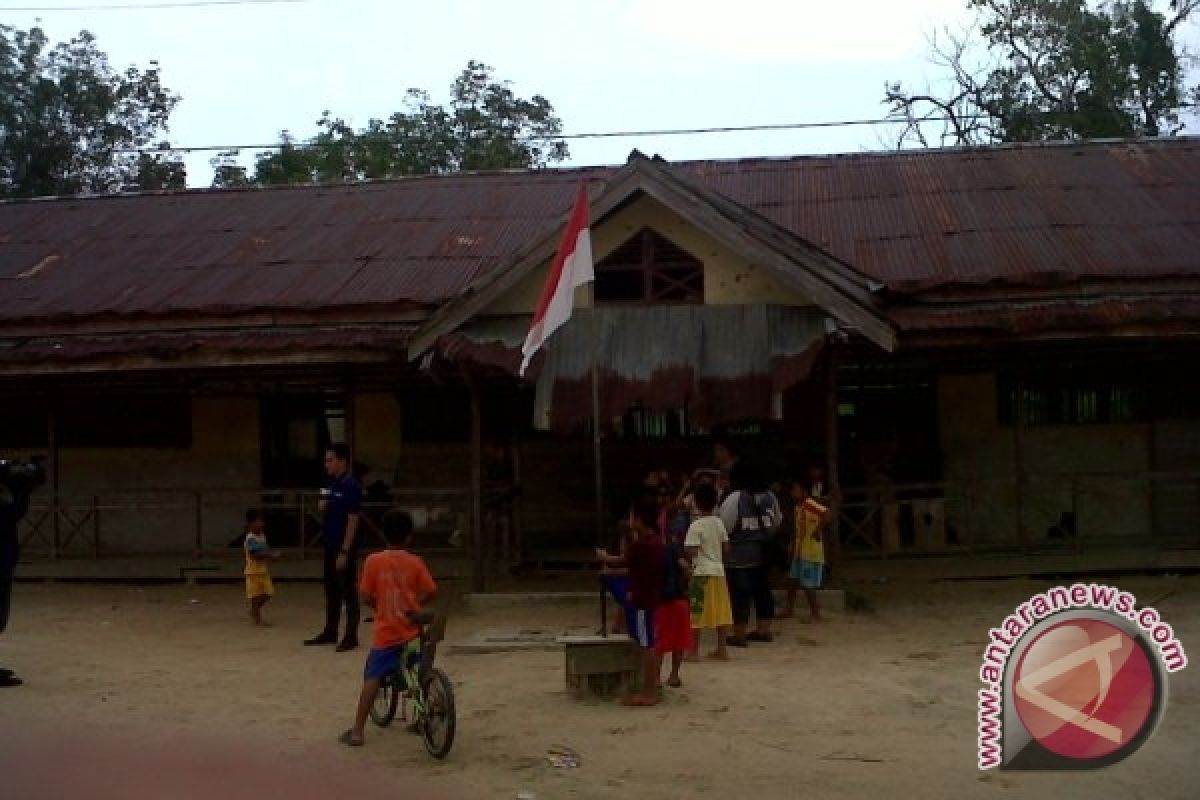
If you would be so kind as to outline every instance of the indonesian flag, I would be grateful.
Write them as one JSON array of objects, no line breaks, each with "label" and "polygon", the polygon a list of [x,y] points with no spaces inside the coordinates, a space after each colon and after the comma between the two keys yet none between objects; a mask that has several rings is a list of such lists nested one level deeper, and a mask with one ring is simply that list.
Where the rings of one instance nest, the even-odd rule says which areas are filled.
[{"label": "indonesian flag", "polygon": [[574,293],[576,288],[594,280],[594,272],[588,218],[588,200],[585,186],[581,183],[568,224],[549,272],[529,332],[522,348],[522,361],[519,372],[522,377],[532,358],[550,336],[569,319],[573,310]]}]

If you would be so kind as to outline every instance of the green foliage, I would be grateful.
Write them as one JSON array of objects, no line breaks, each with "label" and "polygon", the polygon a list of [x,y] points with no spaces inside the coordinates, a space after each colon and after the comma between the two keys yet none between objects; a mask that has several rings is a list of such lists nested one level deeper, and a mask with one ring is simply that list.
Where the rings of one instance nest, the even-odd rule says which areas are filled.
[{"label": "green foliage", "polygon": [[[1077,0],[968,0],[968,6],[979,14],[976,31],[957,36],[948,33],[931,39],[934,63],[946,69],[950,90],[909,93],[899,82],[887,85],[885,96],[892,117],[908,122],[899,140],[929,145],[929,123],[941,124],[940,144],[965,144],[1172,135],[1183,129],[1179,111],[1189,100],[1189,89],[1184,85],[1183,50],[1174,40],[1178,26],[1200,7],[1200,0],[1175,0],[1170,18],[1143,0],[1118,0],[1096,4]],[[973,56],[979,44],[987,51],[984,59]],[[980,41],[973,41],[969,33],[977,33]]]},{"label": "green foliage", "polygon": [[212,184],[213,188],[238,188],[250,185],[250,181],[245,167],[238,164],[236,158],[238,154],[236,150],[223,151],[209,161],[214,171],[214,176]]},{"label": "green foliage", "polygon": [[[146,70],[131,66],[122,72],[115,71],[86,30],[70,41],[51,47],[43,31],[37,27],[24,31],[0,25],[0,197],[107,193],[132,187],[146,189],[183,188],[185,175],[182,163],[159,138],[167,129],[168,118],[179,99],[161,84],[158,64],[152,61]],[[158,148],[153,152],[137,152],[137,149]]]},{"label": "green foliage", "polygon": [[282,131],[280,150],[258,156],[254,177],[256,184],[326,183],[458,171],[538,167],[564,160],[569,152],[561,138],[562,125],[549,101],[538,94],[529,99],[518,98],[507,82],[495,81],[492,68],[472,60],[452,85],[449,106],[435,105],[426,92],[414,88],[407,91],[400,110],[386,120],[372,119],[359,131],[327,112],[317,121],[318,135],[300,144],[288,131]]}]

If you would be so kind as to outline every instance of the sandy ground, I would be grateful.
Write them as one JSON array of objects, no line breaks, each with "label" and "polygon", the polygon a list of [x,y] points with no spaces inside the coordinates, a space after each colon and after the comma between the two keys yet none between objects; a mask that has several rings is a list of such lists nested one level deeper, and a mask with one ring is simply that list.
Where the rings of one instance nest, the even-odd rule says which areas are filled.
[{"label": "sandy ground", "polygon": [[[181,776],[170,754],[201,753],[202,770],[231,780],[234,788],[219,792],[148,792],[146,796],[280,797],[357,796],[321,787],[311,775],[351,776],[391,797],[506,798],[795,798],[800,797],[1195,798],[1200,781],[1196,747],[1200,713],[1200,578],[1130,578],[1118,583],[1145,601],[1170,593],[1157,604],[1197,663],[1172,678],[1167,718],[1153,739],[1129,760],[1105,770],[1070,774],[980,773],[975,768],[977,671],[986,630],[1045,583],[1013,581],[967,584],[890,584],[859,587],[877,608],[874,614],[845,614],[817,627],[788,620],[777,643],[735,652],[735,662],[685,665],[684,685],[654,709],[626,709],[611,702],[576,700],[564,690],[561,654],[439,655],[439,662],[455,680],[459,713],[458,740],[448,761],[429,759],[418,739],[400,729],[368,730],[368,746],[353,751],[333,741],[349,721],[364,655],[299,646],[320,624],[320,588],[313,584],[282,584],[269,613],[276,626],[258,630],[248,624],[239,587],[17,585],[12,626],[0,642],[0,663],[20,669],[28,685],[0,692],[0,726],[1,798],[62,797],[52,778],[87,775],[95,791],[114,778],[89,766],[98,759],[122,773],[123,757],[135,760],[123,779],[132,786],[160,767]],[[594,621],[588,609],[533,609],[455,616],[448,632],[452,640],[489,627],[569,627]],[[556,744],[576,749],[583,761],[577,769],[554,768],[544,756]],[[254,781],[238,778],[238,754],[254,753]],[[136,796],[130,791],[80,797]]]}]

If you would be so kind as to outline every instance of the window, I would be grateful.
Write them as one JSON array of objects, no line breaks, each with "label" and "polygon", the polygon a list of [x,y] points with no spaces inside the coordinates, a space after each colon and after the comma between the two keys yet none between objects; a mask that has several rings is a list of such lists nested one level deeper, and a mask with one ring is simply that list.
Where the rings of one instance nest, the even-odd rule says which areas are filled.
[{"label": "window", "polygon": [[597,302],[609,304],[679,304],[702,303],[704,295],[703,263],[655,232],[647,228],[642,230],[595,266],[596,279],[595,288]]},{"label": "window", "polygon": [[334,442],[346,440],[346,416],[344,399],[339,395],[272,395],[262,399],[262,465],[264,486],[271,488],[304,488],[322,485],[326,478],[323,465],[324,450]]},{"label": "window", "polygon": [[[55,442],[59,448],[122,448],[189,449],[192,443],[192,409],[190,396],[173,394],[115,395],[89,395],[60,396],[54,403]],[[0,400],[0,448],[44,448],[49,446],[49,398],[28,396]]]},{"label": "window", "polygon": [[192,410],[190,397],[182,395],[137,395],[133,396],[101,396],[68,405],[60,401],[56,414],[57,439],[61,447],[136,447],[178,449],[190,448],[192,441]]},{"label": "window", "polygon": [[646,409],[639,404],[626,411],[620,421],[618,434],[621,439],[637,440],[672,439],[690,436],[694,433],[687,408],[664,411],[653,411]]},{"label": "window", "polygon": [[0,457],[14,458],[19,454],[13,450],[44,448],[47,444],[48,419],[46,399],[42,397],[26,396],[5,396],[0,399]]},{"label": "window", "polygon": [[1002,375],[998,381],[998,416],[1001,425],[1011,425],[1017,416],[1017,408],[1023,407],[1022,423],[1026,426],[1102,424],[1113,424],[1143,421],[1150,418],[1150,388],[1133,377],[1062,373],[1054,375],[1033,376],[1024,382],[1019,399],[1015,378],[1010,375]]}]

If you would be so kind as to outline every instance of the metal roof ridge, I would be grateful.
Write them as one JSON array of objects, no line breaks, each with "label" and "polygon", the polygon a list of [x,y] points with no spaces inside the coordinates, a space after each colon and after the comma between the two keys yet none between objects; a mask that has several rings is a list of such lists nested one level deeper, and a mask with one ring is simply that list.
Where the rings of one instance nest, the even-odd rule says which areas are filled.
[{"label": "metal roof ridge", "polygon": [[[592,164],[588,165],[478,170],[394,176],[353,181],[232,187],[198,187],[179,189],[8,198],[0,199],[0,206],[65,201],[94,201],[144,197],[182,197],[262,192],[317,191],[483,177],[575,177],[588,172],[616,173],[624,164]],[[652,157],[672,167],[693,167],[705,165],[762,164],[909,157],[933,157],[973,153],[1003,153],[1027,150],[1043,150],[1069,148],[1098,148],[1116,145],[1147,145],[1151,146],[1200,145],[1200,133],[1171,136],[1088,139],[1060,141],[998,143],[927,148],[886,149],[769,156],[744,156],[724,158],[668,160],[656,155]],[[633,153],[645,157],[635,149]]]}]

